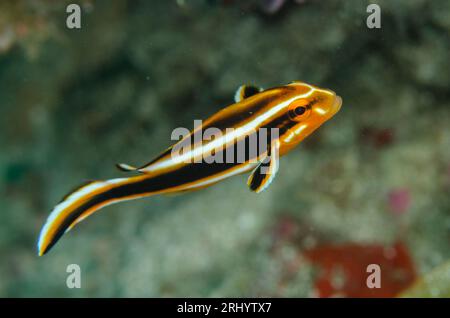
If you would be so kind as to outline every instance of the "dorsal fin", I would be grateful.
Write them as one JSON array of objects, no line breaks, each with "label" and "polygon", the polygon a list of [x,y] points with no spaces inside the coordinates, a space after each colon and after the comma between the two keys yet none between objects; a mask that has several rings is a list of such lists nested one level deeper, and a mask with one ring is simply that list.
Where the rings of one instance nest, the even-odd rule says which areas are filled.
[{"label": "dorsal fin", "polygon": [[234,98],[236,103],[241,101],[244,99],[254,95],[257,94],[262,91],[262,88],[252,85],[241,85],[237,90]]},{"label": "dorsal fin", "polygon": [[124,163],[119,163],[115,165],[117,166],[116,167],[120,170],[126,172],[135,171],[139,169],[135,167]]}]

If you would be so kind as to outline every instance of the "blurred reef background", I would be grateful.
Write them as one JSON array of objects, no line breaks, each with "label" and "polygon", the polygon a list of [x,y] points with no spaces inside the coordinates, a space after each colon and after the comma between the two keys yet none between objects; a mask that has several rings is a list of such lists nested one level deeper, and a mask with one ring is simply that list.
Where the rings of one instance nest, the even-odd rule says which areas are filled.
[{"label": "blurred reef background", "polygon": [[[446,0],[367,0],[239,1],[226,0],[131,1],[96,1],[9,0],[0,2],[0,296],[122,297],[217,296],[336,297],[407,296],[450,297],[450,2]],[[244,82],[269,87],[299,80],[335,90],[344,100],[341,111],[294,151],[282,159],[278,175],[268,190],[257,196],[248,190],[245,183],[247,176],[238,176],[202,191],[177,196],[155,197],[107,207],[66,235],[48,255],[39,259],[35,248],[38,233],[52,208],[69,190],[86,180],[121,176],[114,166],[116,162],[144,163],[171,144],[170,133],[175,127],[192,127],[194,119],[205,118],[231,102],[236,88]],[[82,29],[66,29],[66,4],[74,2],[82,6]],[[82,289],[66,288],[66,267],[72,263],[82,266]],[[367,29],[367,7],[371,2],[381,5],[382,29]],[[380,264],[382,289],[366,288],[367,264]]]}]

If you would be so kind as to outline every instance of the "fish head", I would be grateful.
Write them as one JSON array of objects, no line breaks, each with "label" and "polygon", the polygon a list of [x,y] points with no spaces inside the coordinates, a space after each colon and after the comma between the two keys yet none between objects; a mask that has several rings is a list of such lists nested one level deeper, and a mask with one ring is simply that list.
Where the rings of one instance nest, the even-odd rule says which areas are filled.
[{"label": "fish head", "polygon": [[280,137],[281,146],[287,151],[296,145],[336,114],[340,110],[342,103],[341,97],[331,90],[323,89],[301,82],[294,82],[288,85],[294,87],[293,94],[287,103],[285,110],[288,119],[285,131]]}]

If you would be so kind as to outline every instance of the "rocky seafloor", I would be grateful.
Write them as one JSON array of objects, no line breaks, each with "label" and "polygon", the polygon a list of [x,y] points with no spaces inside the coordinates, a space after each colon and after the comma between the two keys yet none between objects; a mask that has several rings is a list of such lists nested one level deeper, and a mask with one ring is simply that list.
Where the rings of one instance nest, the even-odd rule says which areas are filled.
[{"label": "rocky seafloor", "polygon": [[[167,296],[275,296],[279,297],[414,296],[450,297],[450,1],[407,0],[215,1],[82,1],[82,29],[69,31],[65,25],[67,1],[18,1],[1,1],[0,12],[0,296],[89,296],[100,297]],[[38,233],[50,210],[71,188],[88,179],[105,179],[122,175],[113,165],[118,162],[145,163],[168,146],[173,127],[193,127],[193,119],[205,118],[231,102],[236,88],[244,82],[269,87],[300,80],[336,91],[344,100],[341,112],[282,160],[279,173],[267,191],[257,195],[247,189],[245,176],[238,176],[204,190],[176,196],[161,196],[110,206],[66,234],[49,254],[38,258],[35,247]],[[367,29],[367,4],[378,3],[382,10],[382,29]],[[379,264],[382,271],[381,289],[366,288],[367,264]],[[83,272],[81,289],[68,289],[66,266],[77,263]]]}]

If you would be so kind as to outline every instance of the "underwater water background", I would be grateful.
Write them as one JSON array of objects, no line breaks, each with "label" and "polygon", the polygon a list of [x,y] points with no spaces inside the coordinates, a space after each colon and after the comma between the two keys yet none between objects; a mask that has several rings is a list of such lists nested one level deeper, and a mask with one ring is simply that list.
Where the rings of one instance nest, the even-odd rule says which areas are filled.
[{"label": "underwater water background", "polygon": [[[1,1],[0,7],[0,296],[46,297],[273,296],[281,297],[376,296],[450,296],[450,2],[446,0],[376,0],[234,1],[230,0],[138,1],[17,1]],[[176,196],[158,196],[109,206],[64,236],[48,255],[37,257],[36,243],[39,231],[54,205],[70,190],[85,180],[115,178],[122,175],[113,165],[118,162],[146,163],[171,144],[170,133],[176,127],[193,127],[193,120],[205,118],[232,102],[236,87],[249,82],[266,88],[297,80],[334,90],[344,101],[339,113],[280,161],[280,170],[269,189],[258,195],[248,191],[245,175],[235,177],[203,190]],[[66,4],[79,3],[82,8],[82,29],[66,28]],[[382,270],[381,289],[369,289],[365,286],[368,264],[379,264]],[[78,264],[83,272],[80,290],[66,287],[67,265]],[[381,7],[381,29],[367,28],[368,4],[375,3]]]}]

